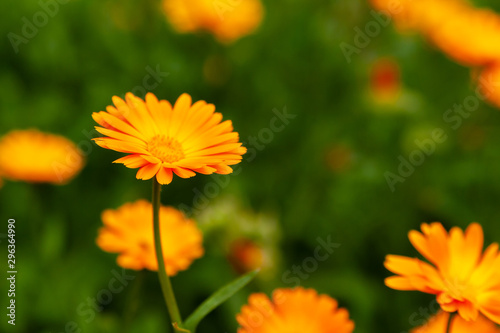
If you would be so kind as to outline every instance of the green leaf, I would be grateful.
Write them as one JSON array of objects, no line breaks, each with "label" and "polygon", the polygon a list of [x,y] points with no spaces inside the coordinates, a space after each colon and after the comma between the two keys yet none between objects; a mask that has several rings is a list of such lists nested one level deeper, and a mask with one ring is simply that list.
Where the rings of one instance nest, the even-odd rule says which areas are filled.
[{"label": "green leaf", "polygon": [[255,270],[244,275],[240,277],[221,288],[213,294],[207,299],[186,319],[183,326],[192,332],[195,332],[196,327],[203,318],[250,282],[257,274],[260,270]]}]

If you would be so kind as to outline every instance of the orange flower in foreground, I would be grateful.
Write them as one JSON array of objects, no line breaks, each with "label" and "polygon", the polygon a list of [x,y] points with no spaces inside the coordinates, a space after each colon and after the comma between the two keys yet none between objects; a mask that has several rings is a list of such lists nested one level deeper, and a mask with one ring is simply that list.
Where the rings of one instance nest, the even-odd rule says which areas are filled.
[{"label": "orange flower in foreground", "polygon": [[64,184],[74,177],[82,168],[84,163],[82,154],[75,144],[62,136],[44,133],[34,129],[27,130],[15,130],[10,132],[0,139],[0,175],[5,178],[15,180],[37,183],[43,183]]},{"label": "orange flower in foreground", "polygon": [[455,60],[466,65],[484,65],[500,60],[500,15],[492,10],[475,8],[468,2],[461,0],[403,0],[399,1],[397,6],[393,0],[371,0],[373,6],[390,14],[394,19],[397,26],[403,30],[411,30],[419,32],[431,40],[439,48]]},{"label": "orange flower in foreground", "polygon": [[260,0],[244,0],[232,1],[210,0],[193,0],[189,1],[179,0],[163,0],[163,6],[168,19],[177,31],[183,33],[201,31],[210,31],[220,42],[230,43],[243,36],[252,33],[258,26],[262,20],[263,10]]},{"label": "orange flower in foreground", "polygon": [[[104,225],[99,231],[97,242],[98,246],[106,252],[119,253],[117,264],[124,268],[137,270],[146,269],[157,271],[158,267],[155,250],[153,228],[152,204],[144,200],[139,200],[133,203],[126,203],[116,210],[107,209],[101,214]],[[204,252],[202,245],[202,234],[193,220],[188,219],[179,211],[171,207],[161,206],[160,211],[160,226],[163,254],[168,275],[173,276],[179,271],[187,269],[194,259],[200,258]]]},{"label": "orange flower in foreground", "polygon": [[409,239],[412,244],[432,265],[415,258],[392,255],[388,255],[384,264],[386,268],[397,275],[386,278],[385,283],[390,288],[401,290],[416,290],[436,295],[438,302],[443,310],[449,312],[458,311],[461,317],[468,321],[477,319],[479,311],[495,322],[500,324],[500,254],[497,243],[492,244],[483,252],[483,230],[479,224],[473,223],[466,229],[465,235],[461,229],[453,227],[448,234],[441,223],[421,224],[422,233],[413,230],[409,232]]},{"label": "orange flower in foreground", "polygon": [[[456,316],[453,318],[449,333],[468,333],[472,332],[485,333],[500,333],[500,329],[491,321],[480,315],[476,321],[465,321],[461,316]],[[412,330],[411,333],[445,333],[450,314],[445,312],[441,312],[433,317],[424,325]]]},{"label": "orange flower in foreground", "polygon": [[95,127],[100,133],[107,136],[94,139],[97,144],[102,147],[130,154],[115,161],[115,163],[122,163],[129,168],[140,168],[136,175],[138,179],[150,179],[155,176],[160,184],[168,184],[172,181],[173,173],[182,178],[189,178],[197,173],[208,174],[216,173],[223,174],[228,174],[232,172],[230,165],[238,164],[246,150],[239,141],[238,133],[233,131],[232,122],[228,120],[221,122],[223,116],[219,113],[215,113],[215,106],[202,101],[191,104],[191,97],[187,94],[182,94],[178,99],[173,107],[168,101],[163,100],[159,101],[153,94],[147,93],[145,102],[131,93],[126,93],[126,102],[117,96],[113,97],[114,106],[108,106],[105,112],[92,113],[93,119],[103,127]]},{"label": "orange flower in foreground", "polygon": [[498,62],[484,68],[480,74],[478,81],[483,94],[489,102],[496,106],[500,108],[500,58]]},{"label": "orange flower in foreground", "polygon": [[237,320],[241,327],[238,329],[238,333],[280,333],[303,332],[326,333],[334,332],[337,333],[351,333],[354,329],[354,323],[349,318],[348,310],[338,307],[337,301],[326,295],[318,295],[316,291],[312,289],[304,289],[299,287],[294,289],[278,289],[273,292],[273,300],[271,301],[265,294],[261,293],[252,294],[249,298],[248,305],[243,306],[240,314],[237,315]]}]

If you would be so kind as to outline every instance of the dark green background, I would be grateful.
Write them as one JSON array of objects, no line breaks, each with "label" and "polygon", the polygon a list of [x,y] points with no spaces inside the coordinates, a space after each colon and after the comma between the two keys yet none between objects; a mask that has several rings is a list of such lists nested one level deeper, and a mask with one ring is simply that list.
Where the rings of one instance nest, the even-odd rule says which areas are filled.
[{"label": "dark green background", "polygon": [[[241,162],[241,174],[228,176],[231,181],[209,205],[222,205],[231,197],[237,213],[222,217],[224,227],[208,232],[205,241],[206,255],[172,280],[184,316],[214,290],[237,276],[225,257],[225,235],[238,233],[238,214],[267,214],[279,225],[277,230],[246,235],[267,244],[276,253],[271,276],[257,280],[202,322],[199,332],[236,332],[235,316],[249,293],[295,285],[281,278],[283,273],[314,254],[318,236],[342,245],[300,284],[339,299],[356,323],[355,332],[406,332],[424,319],[420,309],[434,309],[433,296],[414,292],[396,292],[384,286],[383,279],[390,274],[383,268],[384,256],[390,253],[417,256],[405,236],[422,222],[441,221],[449,228],[477,221],[484,225],[486,244],[500,240],[498,198],[500,191],[500,113],[484,102],[455,130],[443,118],[443,113],[475,92],[470,70],[450,60],[419,36],[398,34],[390,24],[348,61],[341,52],[340,43],[354,44],[355,26],[363,30],[372,19],[368,3],[358,0],[316,1],[265,1],[265,19],[256,33],[224,47],[207,34],[181,35],[174,32],[164,18],[158,1],[78,0],[60,6],[55,16],[15,53],[7,34],[11,32],[21,36],[24,16],[30,21],[41,8],[37,1],[1,1],[0,41],[0,135],[12,129],[35,128],[69,137],[86,152],[86,167],[66,186],[35,185],[6,181],[0,192],[1,233],[7,233],[7,218],[16,218],[17,273],[17,317],[15,329],[6,323],[6,279],[0,279],[2,309],[0,331],[19,332],[64,332],[66,323],[74,321],[83,332],[121,332],[122,315],[132,288],[127,287],[87,323],[88,315],[80,315],[76,309],[107,286],[116,269],[115,255],[102,252],[94,243],[102,210],[150,196],[150,182],[135,180],[135,171],[110,163],[122,154],[100,148],[89,141],[94,125],[91,114],[110,105],[112,95],[121,95],[141,85],[149,67],[170,73],[153,91],[159,98],[174,101],[183,92],[215,104],[225,119],[231,119],[243,142],[252,149],[249,139],[268,127],[276,108],[297,116],[250,160]],[[140,305],[129,332],[165,332],[169,324],[155,273],[147,272],[140,294]],[[369,74],[375,60],[390,56],[400,65],[404,98],[392,105],[375,104],[369,93]],[[383,174],[397,171],[400,154],[406,158],[417,148],[414,141],[427,139],[435,128],[442,128],[448,137],[404,183],[398,183],[392,193]],[[192,206],[196,188],[201,191],[213,178],[201,175],[187,180],[177,178],[163,189],[163,204]],[[332,148],[341,146],[347,151],[348,163],[342,170],[333,171],[327,162]],[[6,262],[6,239],[1,239],[2,268]]]}]

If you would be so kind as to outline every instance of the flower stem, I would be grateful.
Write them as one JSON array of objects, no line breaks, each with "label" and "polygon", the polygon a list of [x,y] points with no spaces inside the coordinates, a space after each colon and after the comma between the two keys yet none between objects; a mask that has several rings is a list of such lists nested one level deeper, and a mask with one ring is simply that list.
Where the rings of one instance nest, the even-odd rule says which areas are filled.
[{"label": "flower stem", "polygon": [[450,313],[446,329],[446,332],[444,333],[451,333],[451,329],[453,318],[455,317],[455,313]]},{"label": "flower stem", "polygon": [[160,220],[159,218],[160,204],[161,186],[154,176],[153,181],[153,193],[152,197],[153,215],[154,233],[155,247],[158,264],[158,273],[161,286],[172,324],[173,325],[177,324],[177,326],[182,327],[182,321],[175,297],[171,283],[166,271],[163,255],[160,231]]}]

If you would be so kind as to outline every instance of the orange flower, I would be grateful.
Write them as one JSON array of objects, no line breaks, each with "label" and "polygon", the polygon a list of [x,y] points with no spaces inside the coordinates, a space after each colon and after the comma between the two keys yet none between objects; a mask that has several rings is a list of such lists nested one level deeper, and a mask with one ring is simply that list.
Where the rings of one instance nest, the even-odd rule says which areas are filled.
[{"label": "orange flower", "polygon": [[[472,332],[485,333],[500,333],[500,329],[491,321],[480,315],[476,321],[465,321],[461,316],[456,316],[453,318],[449,333],[468,333]],[[450,314],[445,312],[441,312],[430,319],[426,324],[411,331],[411,333],[445,333]]]},{"label": "orange flower", "polygon": [[228,258],[230,262],[237,272],[243,273],[251,271],[262,267],[264,262],[264,249],[259,244],[249,239],[243,238],[235,241],[230,245],[229,254]]},{"label": "orange flower", "polygon": [[385,283],[390,288],[401,290],[418,290],[426,293],[435,294],[438,302],[443,310],[449,312],[458,311],[461,317],[468,321],[477,319],[479,311],[495,322],[500,324],[500,254],[497,243],[492,244],[483,252],[483,230],[479,224],[473,223],[467,228],[464,235],[462,230],[456,227],[452,228],[448,234],[442,225],[436,222],[429,224],[422,224],[421,229],[423,234],[414,230],[409,232],[409,239],[413,246],[427,259],[435,266],[414,258],[392,255],[388,255],[384,264],[386,268],[397,275],[386,278]]},{"label": "orange flower", "polygon": [[354,323],[349,318],[349,314],[347,310],[342,308],[338,308],[337,301],[326,295],[318,295],[316,291],[312,289],[304,289],[300,287],[293,289],[278,289],[273,292],[273,300],[271,301],[265,294],[261,293],[252,294],[249,298],[248,302],[249,304],[242,307],[241,312],[236,318],[241,327],[237,333],[279,333],[302,332],[327,333],[331,332],[340,333],[351,333],[354,329]]},{"label": "orange flower", "polygon": [[479,84],[483,94],[489,102],[498,107],[500,107],[500,59],[497,63],[490,65],[483,69],[479,77]]},{"label": "orange flower", "polygon": [[122,163],[129,168],[140,168],[136,175],[137,179],[150,179],[155,176],[160,184],[168,184],[172,181],[173,173],[182,178],[189,178],[197,173],[208,174],[216,173],[223,174],[228,174],[232,172],[230,165],[238,164],[246,150],[239,141],[238,132],[233,132],[233,126],[230,120],[222,122],[222,115],[214,112],[215,106],[204,101],[199,101],[191,105],[191,97],[187,94],[182,94],[178,99],[173,107],[168,101],[163,100],[159,101],[153,94],[147,93],[145,102],[131,93],[126,93],[126,102],[116,96],[112,97],[116,107],[108,106],[106,112],[93,113],[94,120],[102,126],[95,129],[107,137],[93,139],[101,147],[131,154],[114,161],[116,163]]},{"label": "orange flower", "polygon": [[371,0],[373,6],[390,14],[399,28],[403,30],[412,30],[422,33],[444,52],[457,61],[466,65],[485,65],[500,59],[500,15],[488,9],[479,9],[462,0],[404,0],[398,1],[399,6],[395,6],[394,1],[390,0]]},{"label": "orange flower", "polygon": [[0,139],[0,174],[5,178],[27,182],[42,183],[64,184],[74,177],[82,168],[84,163],[82,154],[75,144],[61,136],[41,132],[34,129],[27,130],[15,130],[10,132]]},{"label": "orange flower", "polygon": [[371,92],[375,100],[381,103],[390,103],[397,100],[401,92],[401,88],[400,69],[398,63],[391,58],[384,58],[376,61],[371,70],[370,77],[370,84]]},{"label": "orange flower", "polygon": [[201,31],[208,31],[215,35],[218,40],[225,43],[230,43],[245,35],[252,33],[258,26],[262,20],[263,10],[260,0],[193,0],[189,1],[179,0],[163,0],[163,6],[168,19],[177,31],[183,33]]},{"label": "orange flower", "polygon": [[[101,214],[104,225],[99,231],[97,243],[100,248],[105,251],[119,254],[117,262],[121,267],[135,270],[148,269],[154,271],[158,271],[158,263],[156,257],[154,242],[152,208],[152,204],[144,200],[139,200],[133,203],[126,203],[116,210],[107,209]],[[202,245],[202,234],[193,220],[186,219],[181,212],[171,207],[161,206],[160,211],[160,228],[163,252],[167,273],[170,276],[176,275],[178,271],[185,270],[189,267],[193,260],[202,256],[204,252]]]}]

